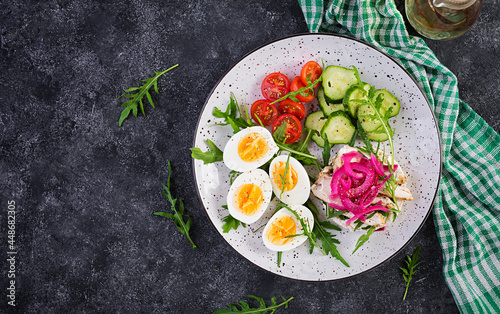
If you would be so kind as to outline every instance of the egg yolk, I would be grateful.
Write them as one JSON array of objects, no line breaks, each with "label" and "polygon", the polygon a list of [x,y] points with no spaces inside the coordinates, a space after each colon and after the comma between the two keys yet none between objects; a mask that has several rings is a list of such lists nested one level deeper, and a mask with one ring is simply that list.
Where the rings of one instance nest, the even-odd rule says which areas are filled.
[{"label": "egg yolk", "polygon": [[293,189],[297,184],[298,176],[294,168],[289,164],[285,175],[286,162],[276,162],[274,166],[273,173],[273,179],[276,186],[281,190],[285,191],[289,191]]},{"label": "egg yolk", "polygon": [[295,220],[288,216],[284,216],[272,222],[270,227],[267,233],[267,238],[272,244],[277,245],[283,245],[291,241],[293,238],[286,238],[287,236],[296,234],[296,227]]},{"label": "egg yolk", "polygon": [[235,208],[245,215],[250,216],[254,214],[259,208],[263,202],[263,195],[262,191],[260,187],[254,184],[244,184],[237,189],[235,195],[234,202]]},{"label": "egg yolk", "polygon": [[249,133],[240,140],[238,144],[238,153],[241,159],[246,162],[252,162],[260,159],[267,153],[269,148],[267,143],[265,139],[261,134],[257,133]]}]

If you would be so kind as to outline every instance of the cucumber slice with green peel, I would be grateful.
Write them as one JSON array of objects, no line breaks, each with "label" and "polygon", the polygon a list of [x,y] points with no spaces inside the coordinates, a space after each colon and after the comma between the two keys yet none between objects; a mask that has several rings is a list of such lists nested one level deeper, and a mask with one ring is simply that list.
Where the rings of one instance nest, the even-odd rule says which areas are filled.
[{"label": "cucumber slice with green peel", "polygon": [[322,139],[326,133],[328,141],[331,145],[336,144],[345,144],[350,143],[351,139],[356,133],[356,128],[352,123],[350,118],[348,114],[343,111],[336,111],[329,116],[322,129],[320,133]]},{"label": "cucumber slice with green peel", "polygon": [[380,89],[375,91],[371,101],[375,102],[378,96],[381,95],[383,96],[382,106],[381,107],[387,111],[389,111],[392,107],[389,117],[393,117],[399,114],[400,108],[400,104],[399,100],[388,91],[384,89]]},{"label": "cucumber slice with green peel", "polygon": [[373,131],[366,133],[369,139],[378,142],[383,142],[388,140],[389,138],[389,136],[385,132],[382,126],[379,127],[379,128]]},{"label": "cucumber slice with green peel", "polygon": [[[368,105],[360,105],[357,110],[357,118],[361,126],[366,133],[374,131],[382,125],[382,123],[379,119],[374,117],[375,111],[372,106]],[[380,114],[384,117],[386,111],[382,108],[380,108]],[[384,122],[387,123],[387,121]]]},{"label": "cucumber slice with green peel", "polygon": [[322,84],[324,91],[325,98],[328,103],[337,103],[342,102],[346,91],[352,85],[357,84],[357,79],[355,75],[355,70],[333,65],[329,65],[323,72],[323,80]]},{"label": "cucumber slice with green peel", "polygon": [[327,117],[324,115],[323,111],[319,110],[308,115],[305,121],[304,126],[307,128],[314,130],[314,132],[311,138],[318,146],[323,147],[324,145],[324,141],[321,137],[321,131],[324,125],[327,121]]},{"label": "cucumber slice with green peel", "polygon": [[354,85],[349,87],[346,92],[343,99],[343,103],[346,111],[350,114],[352,118],[357,118],[357,111],[358,107],[362,105],[362,100],[368,100],[368,93],[365,88],[358,85]]},{"label": "cucumber slice with green peel", "polygon": [[318,105],[319,105],[325,116],[328,116],[335,111],[344,110],[344,106],[342,103],[332,104],[327,102],[324,93],[323,87],[321,86],[320,86],[317,92]]}]

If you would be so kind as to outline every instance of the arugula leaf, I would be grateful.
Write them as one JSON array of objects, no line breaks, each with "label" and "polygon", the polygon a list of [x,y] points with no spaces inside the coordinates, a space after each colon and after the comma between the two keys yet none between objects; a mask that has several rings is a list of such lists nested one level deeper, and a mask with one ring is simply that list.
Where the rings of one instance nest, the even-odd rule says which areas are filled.
[{"label": "arugula leaf", "polygon": [[322,154],[323,160],[323,167],[325,167],[329,165],[329,161],[331,157],[331,151],[332,147],[328,140],[327,133],[323,134],[324,145]]},{"label": "arugula leaf", "polygon": [[233,133],[237,133],[241,129],[243,129],[247,127],[254,126],[248,115],[248,112],[246,112],[246,105],[245,110],[247,118],[245,119],[242,114],[240,107],[233,93],[231,93],[230,97],[230,101],[225,111],[221,111],[219,108],[215,107],[213,113],[216,118],[221,118],[226,121],[223,123],[218,123],[214,125],[229,125],[233,128]]},{"label": "arugula leaf", "polygon": [[304,221],[304,218],[301,218],[296,211],[291,208],[285,204],[280,202],[279,201],[278,206],[281,208],[285,208],[291,212],[296,218],[299,223],[301,224],[303,233],[302,234],[298,234],[287,236],[285,237],[294,237],[302,235],[306,236],[309,240],[310,244],[316,247],[321,251],[323,255],[327,255],[326,254],[323,250],[316,242],[316,236],[313,232],[314,224],[313,226],[309,226],[309,224]]},{"label": "arugula leaf", "polygon": [[281,184],[280,197],[281,197],[285,189],[285,185],[287,185],[291,183],[287,182],[287,178],[289,170],[289,167],[290,155],[289,153],[285,166],[285,170],[282,176],[280,173],[281,180]]},{"label": "arugula leaf", "polygon": [[[248,297],[252,298],[258,301],[260,306],[257,308],[251,307],[248,303],[241,300],[235,304],[230,304],[226,305],[231,309],[221,309],[214,312],[211,314],[220,314],[243,313],[256,313],[263,314],[267,313],[271,310],[270,314],[272,314],[279,308],[283,306],[286,310],[288,308],[288,304],[294,297],[287,299],[282,296],[281,297],[283,301],[278,305],[276,297],[271,298],[272,305],[266,306],[265,302],[262,298],[252,295],[248,295]],[[239,305],[240,309],[237,309]]]},{"label": "arugula leaf", "polygon": [[[337,248],[337,244],[341,242],[333,237],[336,237],[324,229],[324,228],[340,231],[341,229],[327,221],[320,222],[318,218],[319,213],[316,207],[309,198],[305,205],[310,209],[313,214],[315,221],[313,232],[317,238],[313,240],[316,241],[316,239],[320,239],[322,248],[323,248],[325,255],[331,254],[330,255],[338,260],[346,266],[350,268],[350,266],[341,255]],[[312,252],[313,247],[311,246],[310,252]]]},{"label": "arugula leaf", "polygon": [[[275,141],[280,150],[290,152],[295,159],[300,160],[303,164],[308,165],[315,164],[321,168],[317,161],[317,156],[311,155],[308,149],[308,145],[311,141],[314,130],[306,128],[302,132],[306,132],[306,136],[301,141],[289,144],[285,144],[277,140]],[[278,130],[283,124],[277,129],[275,133],[279,131]]]},{"label": "arugula leaf", "polygon": [[323,80],[323,75],[322,75],[312,83],[310,80],[306,80],[310,83],[309,84],[292,92],[289,92],[284,96],[270,103],[271,104],[278,103],[288,98],[289,98],[295,102],[301,102],[297,99],[296,95],[300,95],[304,97],[307,97],[312,90],[314,94],[314,86]]},{"label": "arugula leaf", "polygon": [[412,277],[417,271],[415,269],[421,262],[422,261],[418,262],[417,261],[419,257],[421,246],[420,246],[415,249],[415,250],[411,257],[407,255],[406,258],[405,262],[408,268],[408,269],[401,267],[400,268],[403,272],[403,277],[406,283],[406,287],[405,292],[403,299],[404,300],[405,300]]},{"label": "arugula leaf", "polygon": [[338,226],[334,224],[333,224],[329,221],[322,221],[318,223],[324,228],[330,229],[338,231],[342,231],[342,229]]},{"label": "arugula leaf", "polygon": [[223,151],[218,148],[211,140],[207,139],[206,140],[208,147],[209,145],[209,150],[205,152],[204,152],[199,148],[195,147],[191,148],[190,149],[192,153],[191,156],[192,158],[201,160],[206,164],[207,164],[224,160],[223,159]]},{"label": "arugula leaf", "polygon": [[237,176],[238,176],[242,173],[234,170],[231,170],[229,174],[230,176],[230,185],[232,185]]},{"label": "arugula leaf", "polygon": [[143,86],[139,87],[131,87],[124,92],[127,93],[134,91],[138,92],[134,94],[123,94],[117,98],[125,97],[131,99],[121,105],[125,107],[122,112],[118,122],[120,127],[124,121],[129,115],[131,111],[135,117],[137,117],[138,111],[138,106],[140,103],[141,111],[145,117],[143,102],[143,97],[146,96],[149,102],[153,108],[155,108],[149,90],[153,86],[157,94],[158,92],[157,81],[159,77],[178,66],[177,64],[163,71],[159,72],[155,72],[155,76],[141,81],[146,82]]},{"label": "arugula leaf", "polygon": [[369,240],[370,236],[372,235],[375,230],[375,228],[373,225],[367,232],[366,234],[361,235],[356,244],[356,246],[353,252],[351,253],[353,254],[365,243]]},{"label": "arugula leaf", "polygon": [[[393,138],[395,130],[390,127],[388,123],[392,108],[383,114],[381,110],[383,101],[383,95],[378,95],[374,102],[370,96],[365,100],[353,100],[370,106],[373,110],[374,114],[367,116],[371,119],[380,121],[382,129],[372,132],[379,133],[385,133],[388,137],[388,141],[391,151],[391,159],[389,163],[390,169],[394,169],[394,154],[395,156]],[[395,197],[395,191],[397,186],[396,179],[396,172],[385,183],[384,187],[391,195],[392,200],[395,205],[395,209],[390,210],[394,215],[394,220],[400,211],[399,205]],[[377,153],[374,150],[369,139],[366,134],[362,129],[362,128],[358,119],[357,129],[359,134],[366,146],[365,148],[361,148],[362,151],[369,152],[373,152],[377,157]],[[363,87],[363,83],[360,78],[359,73],[356,67],[352,66],[355,72],[355,75],[357,79],[357,85]],[[372,87],[369,92],[369,96],[373,95],[375,89]],[[379,147],[377,146],[377,152]]]},{"label": "arugula leaf", "polygon": [[[171,205],[171,210],[175,213],[158,212],[154,212],[155,215],[161,216],[173,219],[174,223],[177,228],[182,234],[186,236],[191,243],[195,250],[196,246],[190,237],[189,233],[192,223],[191,219],[188,214],[184,214],[184,207],[183,203],[181,199],[173,198],[171,194],[170,187],[170,179],[172,170],[170,161],[168,161],[168,174],[167,185],[162,184],[165,191],[161,193],[167,198]],[[177,200],[179,200],[179,209],[176,209]],[[187,221],[184,220],[186,215]]]},{"label": "arugula leaf", "polygon": [[[222,225],[223,233],[227,233],[232,229],[237,230],[240,224],[244,227],[246,227],[246,225],[247,224],[243,223],[232,216],[230,215],[226,215],[222,220],[224,223],[223,227]],[[227,209],[227,206],[223,206],[223,207]]]},{"label": "arugula leaf", "polygon": [[285,122],[280,124],[274,131],[273,133],[273,137],[277,143],[280,143],[285,144],[286,138],[286,132],[288,124],[289,123],[285,121]]}]

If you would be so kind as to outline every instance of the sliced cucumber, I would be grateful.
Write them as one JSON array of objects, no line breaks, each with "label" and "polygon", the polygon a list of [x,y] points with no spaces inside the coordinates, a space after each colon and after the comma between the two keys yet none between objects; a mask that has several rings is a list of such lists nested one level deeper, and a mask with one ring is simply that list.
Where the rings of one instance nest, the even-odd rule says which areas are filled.
[{"label": "sliced cucumber", "polygon": [[319,106],[323,112],[325,116],[328,116],[335,111],[344,110],[344,105],[341,103],[335,104],[331,104],[326,101],[323,88],[324,87],[320,86],[317,93],[317,97]]},{"label": "sliced cucumber", "polygon": [[304,126],[315,131],[313,134],[311,139],[319,146],[322,147],[324,146],[324,141],[321,137],[321,131],[323,127],[327,120],[327,118],[324,114],[323,111],[319,110],[308,115],[305,121]]},{"label": "sliced cucumber", "polygon": [[356,84],[357,82],[354,70],[338,66],[330,65],[322,72],[323,80],[322,84],[324,91],[325,98],[328,103],[338,103],[342,101],[345,93],[350,86]]},{"label": "sliced cucumber", "polygon": [[358,85],[353,85],[348,88],[344,96],[343,101],[344,106],[346,111],[350,114],[352,118],[357,118],[357,110],[360,105],[362,105],[362,100],[368,100],[368,92],[364,88]]},{"label": "sliced cucumber", "polygon": [[384,89],[380,89],[375,91],[371,101],[375,102],[378,96],[381,95],[383,96],[382,106],[381,107],[387,111],[389,111],[391,107],[393,109],[390,113],[389,117],[393,117],[399,114],[400,108],[400,104],[399,100],[388,91]]},{"label": "sliced cucumber", "polygon": [[336,111],[329,116],[320,133],[321,137],[326,134],[328,141],[331,145],[336,144],[346,144],[350,142],[352,138],[356,134],[356,130],[354,126],[351,121],[350,117],[343,111]]},{"label": "sliced cucumber", "polygon": [[367,135],[369,139],[378,142],[383,142],[388,140],[389,138],[389,137],[385,132],[382,125],[379,128],[371,132],[368,132]]},{"label": "sliced cucumber", "polygon": [[[377,118],[372,118],[375,114],[375,110],[369,105],[360,105],[357,110],[357,118],[360,123],[361,126],[366,133],[374,131],[382,125],[382,122]],[[380,108],[380,113],[383,117],[385,114],[385,110],[382,108]]]}]

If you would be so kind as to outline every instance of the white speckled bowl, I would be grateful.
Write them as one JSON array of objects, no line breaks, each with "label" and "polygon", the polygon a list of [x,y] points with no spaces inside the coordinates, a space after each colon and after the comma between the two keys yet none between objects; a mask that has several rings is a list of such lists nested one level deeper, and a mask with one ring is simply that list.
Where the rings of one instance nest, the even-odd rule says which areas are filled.
[{"label": "white speckled bowl", "polygon": [[[229,126],[212,126],[220,120],[211,116],[215,106],[225,111],[232,91],[240,104],[246,103],[248,107],[256,100],[262,98],[260,84],[264,77],[271,72],[282,72],[291,79],[300,73],[301,66],[310,60],[323,61],[325,65],[356,66],[360,73],[361,79],[380,89],[387,89],[401,101],[401,113],[389,122],[396,129],[395,142],[396,159],[409,177],[408,187],[412,190],[414,201],[405,203],[402,214],[385,231],[377,232],[352,256],[355,244],[362,232],[333,232],[342,243],[337,248],[349,264],[349,268],[330,256],[323,256],[317,248],[310,254],[307,242],[294,250],[282,254],[282,265],[278,269],[276,253],[266,249],[261,238],[263,229],[253,232],[266,223],[275,209],[275,204],[255,223],[226,233],[222,232],[222,218],[229,213],[224,207],[229,187],[229,169],[221,162],[205,165],[199,159],[192,162],[199,195],[209,219],[224,239],[240,254],[256,265],[275,274],[294,279],[309,281],[326,281],[340,279],[360,274],[377,266],[388,260],[404,247],[423,225],[430,212],[438,187],[441,171],[441,146],[435,118],[425,95],[411,76],[393,59],[365,43],[341,36],[329,34],[301,34],[271,42],[251,52],[234,65],[219,81],[208,98],[200,115],[193,145],[207,151],[206,139],[211,139],[221,150],[233,132]],[[322,151],[312,142],[309,148],[312,153],[320,157]],[[317,103],[311,102],[306,107],[309,113],[317,109]],[[332,156],[340,149],[342,145],[335,145]],[[316,175],[317,171],[309,174]]]}]

